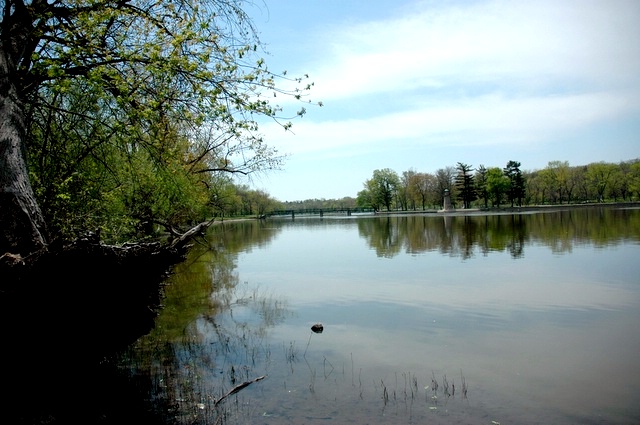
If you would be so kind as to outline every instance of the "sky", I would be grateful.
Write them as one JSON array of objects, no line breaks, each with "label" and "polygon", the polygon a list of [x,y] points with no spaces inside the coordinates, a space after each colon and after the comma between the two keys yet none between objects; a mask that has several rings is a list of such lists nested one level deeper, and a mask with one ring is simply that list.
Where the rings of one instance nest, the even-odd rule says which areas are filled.
[{"label": "sky", "polygon": [[[392,168],[400,177],[404,171],[432,173],[460,162],[468,165],[504,168],[509,160],[520,161],[522,171],[543,170],[550,161],[567,161],[572,167],[602,161],[615,163],[640,158],[640,0],[538,0],[534,1],[466,0],[457,1],[381,0],[257,0],[247,9],[269,54],[264,57],[269,70],[293,76],[308,74],[313,85],[304,117],[295,119],[290,133],[271,121],[261,122],[260,131],[268,144],[287,157],[282,169],[253,178],[249,184],[281,201],[355,197],[376,169]],[[275,100],[290,116],[303,105],[280,96]]]}]

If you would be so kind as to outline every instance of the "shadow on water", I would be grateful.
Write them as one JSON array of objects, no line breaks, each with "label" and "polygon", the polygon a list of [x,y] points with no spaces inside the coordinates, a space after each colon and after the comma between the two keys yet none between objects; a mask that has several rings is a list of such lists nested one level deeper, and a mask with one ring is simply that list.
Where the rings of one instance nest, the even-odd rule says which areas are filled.
[{"label": "shadow on water", "polygon": [[[154,368],[157,361],[166,371],[194,347],[188,328],[199,319],[224,306],[224,291],[233,289],[238,283],[233,271],[233,255],[250,243],[259,244],[262,239],[269,240],[269,231],[262,231],[260,236],[251,235],[256,229],[250,226],[216,225],[216,235],[211,246],[199,246],[193,249],[188,261],[176,267],[174,278],[164,287],[166,260],[158,256],[146,261],[120,264],[113,268],[98,267],[101,263],[86,250],[55,256],[30,275],[8,285],[4,282],[0,305],[3,343],[0,358],[4,371],[1,421],[13,424],[70,424],[172,423],[171,416],[175,410],[175,399],[163,400],[159,375]],[[149,356],[138,374],[132,374],[130,365],[123,369],[121,359],[131,344],[148,334],[161,329],[165,343],[155,340],[152,348],[146,347],[141,352]],[[265,320],[275,320],[265,308]],[[194,278],[192,274],[201,274],[205,280]],[[189,282],[188,289],[180,285],[185,280]],[[212,299],[211,293],[219,293],[219,297]]]},{"label": "shadow on water", "polygon": [[[127,380],[116,374],[106,358],[130,344],[153,328],[155,309],[161,300],[160,284],[165,277],[158,272],[158,264],[138,264],[109,270],[97,269],[90,256],[77,255],[72,259],[60,258],[43,268],[47,271],[25,279],[1,297],[2,348],[0,358],[3,369],[2,380],[4,388],[1,404],[0,422],[15,424],[122,423],[126,420],[140,418],[149,419],[140,400],[145,396],[129,386]],[[68,272],[68,267],[75,267],[73,274]]]}]

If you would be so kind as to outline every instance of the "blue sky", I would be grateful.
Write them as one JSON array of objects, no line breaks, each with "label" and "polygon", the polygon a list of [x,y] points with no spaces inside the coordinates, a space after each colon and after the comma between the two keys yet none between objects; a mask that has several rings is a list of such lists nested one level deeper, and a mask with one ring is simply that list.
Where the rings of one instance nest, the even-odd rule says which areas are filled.
[{"label": "blue sky", "polygon": [[[519,161],[523,170],[543,169],[551,161],[566,161],[575,166],[601,161],[616,162],[640,158],[640,0],[435,1],[319,0],[260,0],[248,10],[269,53],[265,61],[272,71],[286,70],[291,77],[308,73],[314,86],[309,99],[323,102],[323,107],[308,106],[305,117],[294,120],[291,134],[271,122],[262,123],[260,130],[270,146],[289,156],[282,171],[270,172],[251,181],[251,187],[264,190],[280,201],[356,196],[375,169],[390,168],[399,174],[410,169],[429,173],[461,162],[473,166],[504,167],[509,160]],[[286,111],[295,112],[299,105],[277,98]]]}]

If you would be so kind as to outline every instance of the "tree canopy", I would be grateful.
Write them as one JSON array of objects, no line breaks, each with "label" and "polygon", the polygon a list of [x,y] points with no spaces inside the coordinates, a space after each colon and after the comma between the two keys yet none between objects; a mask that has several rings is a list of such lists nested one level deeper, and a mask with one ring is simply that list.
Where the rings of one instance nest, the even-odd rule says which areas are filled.
[{"label": "tree canopy", "polygon": [[397,194],[400,184],[400,179],[397,173],[389,168],[374,170],[372,178],[368,180],[364,183],[364,190],[358,193],[358,202],[359,206],[370,206],[376,210],[378,210],[384,207],[389,211]]},{"label": "tree canopy", "polygon": [[[49,233],[62,234],[83,225],[104,226],[116,237],[119,228],[139,229],[142,222],[195,220],[203,215],[219,172],[245,175],[280,167],[286,157],[267,145],[258,131],[257,116],[271,117],[288,130],[292,118],[305,114],[305,108],[288,114],[273,100],[284,94],[302,101],[312,87],[305,76],[295,78],[269,71],[254,26],[243,8],[243,0],[217,0],[160,2],[143,0],[3,1],[0,28],[0,200],[0,224],[5,230],[0,242],[1,251],[26,252],[48,245]],[[282,90],[283,82],[294,83],[293,89]]]}]

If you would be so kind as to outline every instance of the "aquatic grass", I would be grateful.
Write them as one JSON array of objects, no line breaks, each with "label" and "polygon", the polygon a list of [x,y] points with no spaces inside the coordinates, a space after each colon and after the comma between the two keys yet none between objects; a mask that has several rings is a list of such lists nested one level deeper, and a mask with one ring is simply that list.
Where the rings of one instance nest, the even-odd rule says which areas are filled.
[{"label": "aquatic grass", "polygon": [[443,382],[442,387],[443,385],[443,392],[446,397],[450,397],[451,395],[449,391],[449,384],[445,374],[442,381]]},{"label": "aquatic grass", "polygon": [[381,380],[381,387],[383,391],[383,395],[382,396],[385,407],[389,401],[389,399],[388,392],[383,380]]},{"label": "aquatic grass", "polygon": [[467,399],[467,393],[468,389],[466,381],[464,377],[464,375],[462,375],[462,369],[461,371],[461,381],[462,389],[463,399]]},{"label": "aquatic grass", "polygon": [[[270,303],[274,309],[282,305],[272,300],[264,303],[254,298],[258,292],[240,297],[229,297],[231,309],[239,314],[225,313],[203,317],[197,327],[186,329],[179,344],[153,342],[153,354],[146,353],[139,359],[166,359],[153,367],[164,370],[162,378],[155,381],[156,387],[154,392],[159,410],[163,410],[167,423],[193,425],[256,423],[256,417],[278,416],[281,408],[276,404],[279,399],[278,392],[292,393],[307,384],[308,392],[300,392],[295,396],[324,403],[328,389],[336,401],[356,403],[382,409],[382,415],[406,416],[413,423],[422,421],[424,414],[446,414],[443,408],[449,398],[455,396],[455,384],[446,374],[442,375],[437,370],[432,370],[423,378],[422,372],[400,371],[381,377],[360,367],[352,352],[349,359],[341,360],[310,345],[314,337],[311,331],[303,351],[298,340],[281,341],[282,357],[274,358],[263,320],[257,321],[254,316],[247,318],[247,309],[260,316],[259,310]],[[310,375],[303,374],[301,383],[298,369],[301,357],[305,361]],[[260,382],[271,368],[269,375],[278,377],[276,385]],[[467,384],[461,371],[462,385],[461,393],[466,395]],[[420,387],[418,382],[431,379],[431,386]],[[244,392],[248,382],[258,389]],[[374,387],[363,385],[363,381],[374,383]],[[323,380],[317,380],[321,367]],[[422,401],[422,390],[425,394],[426,406]],[[159,375],[150,372],[149,377]]]},{"label": "aquatic grass", "polygon": [[[330,361],[324,356],[323,357],[323,368],[324,376],[325,380],[327,380],[329,376],[333,373],[334,369],[334,368]],[[329,373],[327,373],[327,370],[326,365],[328,364],[330,368]]]}]

